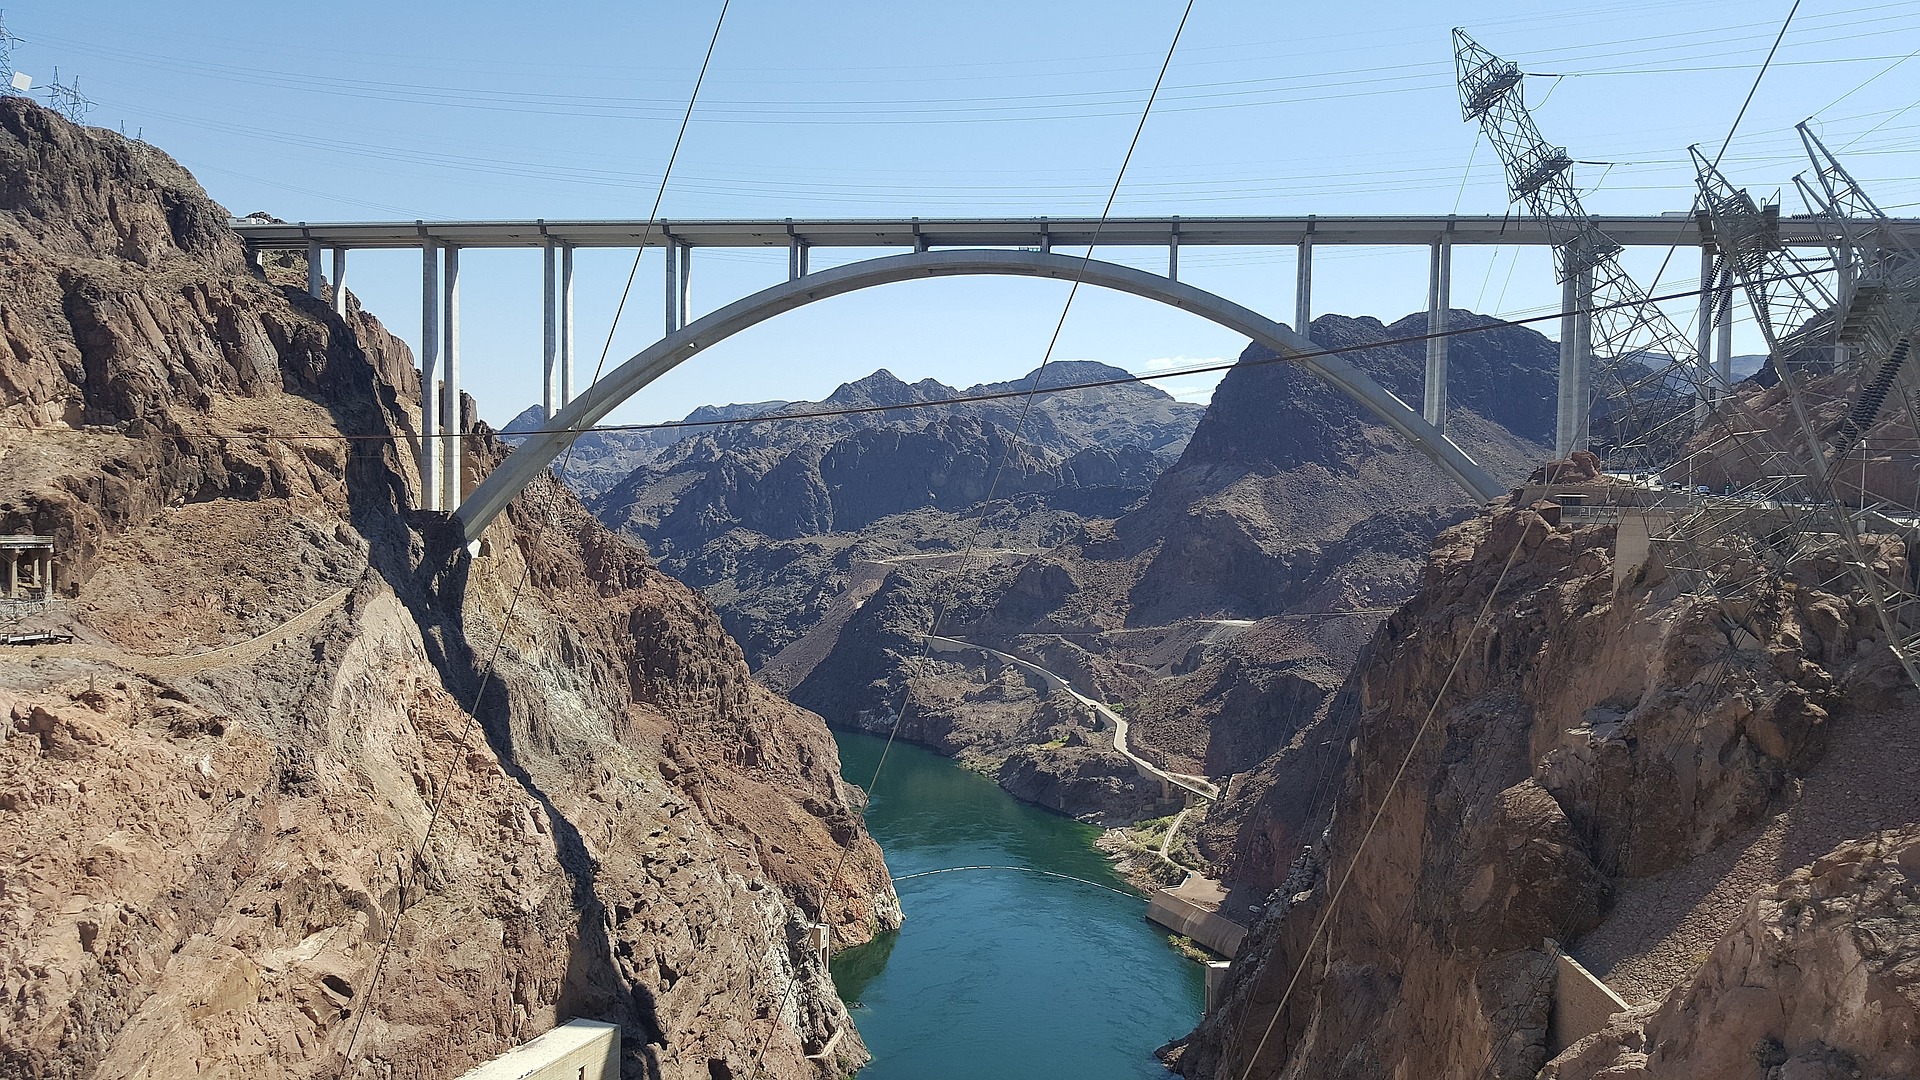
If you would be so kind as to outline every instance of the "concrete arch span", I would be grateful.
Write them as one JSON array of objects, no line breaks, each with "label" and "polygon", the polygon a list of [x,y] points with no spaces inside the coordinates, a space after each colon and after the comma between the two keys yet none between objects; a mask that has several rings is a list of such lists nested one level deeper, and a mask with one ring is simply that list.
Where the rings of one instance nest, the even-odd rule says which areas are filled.
[{"label": "concrete arch span", "polygon": [[1073,280],[1158,301],[1229,328],[1306,367],[1370,411],[1430,459],[1473,498],[1485,502],[1503,493],[1496,481],[1464,451],[1369,376],[1340,356],[1322,353],[1304,337],[1242,305],[1167,277],[1112,263],[1042,252],[994,249],[954,249],[887,256],[836,267],[776,285],[722,307],[644,349],[595,383],[548,421],[549,430],[527,439],[457,509],[466,538],[473,541],[525,486],[554,462],[581,430],[591,427],[651,382],[716,343],[785,312],[835,296],[900,281],[953,276],[1017,276]]}]

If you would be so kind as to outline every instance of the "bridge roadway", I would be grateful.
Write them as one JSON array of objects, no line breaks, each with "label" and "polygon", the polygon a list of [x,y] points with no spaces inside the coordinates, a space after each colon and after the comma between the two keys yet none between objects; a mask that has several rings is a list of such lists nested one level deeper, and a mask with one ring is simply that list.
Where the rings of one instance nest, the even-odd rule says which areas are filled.
[{"label": "bridge roadway", "polygon": [[[232,227],[255,250],[300,250],[312,244],[331,249],[419,248],[426,237],[439,244],[487,248],[541,248],[550,242],[578,248],[693,247],[723,248],[832,247],[850,248],[1019,247],[1084,246],[1096,242],[1102,247],[1363,245],[1368,246],[1424,246],[1444,238],[1452,244],[1544,246],[1554,242],[1548,230],[1528,217],[1486,215],[1175,217],[1091,217],[718,220],[617,220],[413,221],[314,223],[270,223],[237,219]],[[1624,246],[1700,246],[1712,233],[1696,215],[1684,213],[1597,216],[1601,229]],[[1781,241],[1790,246],[1825,246],[1825,238],[1810,218],[1780,218]],[[1920,243],[1920,219],[1899,219],[1894,228]]]},{"label": "bridge roadway", "polygon": [[[663,343],[694,323],[689,287],[695,248],[787,248],[789,283],[811,282],[808,254],[813,247],[863,249],[906,248],[920,257],[971,251],[986,257],[1025,251],[1054,259],[1054,247],[1165,248],[1167,283],[1179,283],[1179,252],[1183,246],[1291,246],[1297,250],[1293,326],[1303,331],[1312,322],[1312,255],[1315,245],[1420,246],[1430,249],[1426,370],[1416,416],[1444,443],[1448,412],[1448,337],[1453,246],[1549,245],[1558,233],[1525,216],[1301,216],[1297,217],[923,218],[644,221],[640,220],[274,223],[242,218],[231,224],[252,252],[305,249],[308,291],[317,301],[328,298],[322,255],[331,251],[332,305],[344,317],[349,250],[418,248],[423,255],[420,425],[421,507],[432,510],[454,509],[465,494],[459,445],[459,253],[466,248],[537,248],[544,252],[543,406],[547,417],[558,418],[574,400],[574,249],[657,247],[665,250]],[[1700,363],[1726,380],[1730,373],[1731,336],[1723,332],[1710,360],[1708,325],[1729,319],[1730,275],[1715,281],[1711,227],[1703,215],[1683,213],[1595,218],[1607,234],[1623,246],[1688,246],[1701,252]],[[1585,446],[1585,417],[1591,402],[1591,282],[1569,278],[1563,281],[1556,456]],[[1780,242],[1789,246],[1825,246],[1827,239],[1810,218],[1779,218]],[[1889,229],[1920,246],[1920,218],[1891,221]],[[1431,451],[1429,432],[1401,433]],[[1315,353],[1302,331],[1297,351]],[[443,432],[453,436],[454,453],[443,449]],[[1135,286],[1130,291],[1164,300],[1165,296]],[[785,303],[767,289],[766,303]],[[1109,278],[1126,268],[1107,264]]]}]

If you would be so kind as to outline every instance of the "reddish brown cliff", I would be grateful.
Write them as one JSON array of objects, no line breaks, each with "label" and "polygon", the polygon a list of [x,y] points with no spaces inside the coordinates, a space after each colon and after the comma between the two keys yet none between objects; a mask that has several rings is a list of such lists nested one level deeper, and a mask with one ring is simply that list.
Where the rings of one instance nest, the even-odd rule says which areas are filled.
[{"label": "reddish brown cliff", "polygon": [[[1179,1069],[1191,1077],[1532,1077],[1549,1061],[1555,939],[1634,1003],[1660,1001],[1692,980],[1645,1031],[1701,1048],[1740,971],[1783,949],[1803,962],[1831,946],[1830,966],[1846,967],[1848,931],[1808,932],[1782,946],[1745,908],[1754,890],[1849,838],[1920,818],[1920,788],[1897,759],[1914,742],[1910,690],[1864,609],[1833,586],[1835,565],[1808,559],[1733,621],[1718,606],[1654,572],[1614,582],[1611,527],[1552,525],[1531,509],[1500,507],[1441,535],[1419,594],[1381,628],[1349,685],[1348,728],[1321,722],[1271,762],[1238,856],[1251,862],[1266,839],[1268,879],[1278,886],[1234,967],[1225,1000],[1180,1051]],[[1903,908],[1890,870],[1816,870],[1833,910],[1870,910],[1887,919],[1872,934],[1893,958],[1920,942],[1920,908]],[[1772,981],[1781,1009],[1747,1025],[1797,1055],[1808,1049],[1795,1017],[1815,1007],[1826,983]],[[1689,1067],[1653,1075],[1769,1076],[1712,1063],[1723,1047],[1673,1053]],[[1873,1046],[1837,1046],[1874,1077],[1904,1074]],[[1326,802],[1312,804],[1315,771],[1352,754],[1332,771]],[[1866,972],[1852,983],[1883,997],[1899,980]],[[1910,984],[1887,1007],[1912,1010]]]},{"label": "reddish brown cliff", "polygon": [[[348,320],[250,267],[218,208],[159,151],[4,98],[0,117],[0,529],[57,536],[63,602],[48,620],[77,642],[0,652],[0,829],[6,836],[0,947],[0,1076],[336,1075],[350,1042],[355,1066],[394,1076],[449,1076],[570,1016],[621,1023],[630,1076],[804,1075],[856,1065],[864,1054],[807,935],[816,920],[851,941],[898,920],[898,907],[822,724],[759,687],[708,607],[550,487],[515,506],[471,557],[442,522],[410,514],[417,379],[405,348],[357,308]],[[499,451],[481,433],[468,438],[470,469],[482,470]],[[803,1060],[845,1030],[829,1063]]]}]

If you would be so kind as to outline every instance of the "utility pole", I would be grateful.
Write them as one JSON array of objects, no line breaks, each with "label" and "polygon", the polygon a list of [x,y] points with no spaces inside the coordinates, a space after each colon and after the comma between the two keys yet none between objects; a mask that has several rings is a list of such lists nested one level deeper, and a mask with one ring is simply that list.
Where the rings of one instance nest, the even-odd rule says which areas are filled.
[{"label": "utility pole", "polygon": [[0,96],[24,95],[31,86],[31,77],[19,72],[13,68],[11,54],[14,47],[23,44],[22,40],[8,31],[5,24],[4,11],[0,9]]},{"label": "utility pole", "polygon": [[53,79],[45,90],[51,108],[73,123],[83,124],[95,104],[80,91],[77,75],[68,85],[59,83],[59,73],[56,67]]}]

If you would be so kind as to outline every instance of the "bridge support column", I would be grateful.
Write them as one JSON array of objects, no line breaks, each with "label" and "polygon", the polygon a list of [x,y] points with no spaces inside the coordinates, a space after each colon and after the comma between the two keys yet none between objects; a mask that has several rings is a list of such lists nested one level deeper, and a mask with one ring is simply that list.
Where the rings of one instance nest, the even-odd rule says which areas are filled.
[{"label": "bridge support column", "polygon": [[1722,384],[1730,387],[1732,383],[1732,332],[1733,328],[1732,307],[1734,287],[1734,275],[1731,265],[1723,267],[1718,292],[1717,342],[1715,364]]},{"label": "bridge support column", "polygon": [[322,272],[321,255],[322,249],[318,240],[308,239],[307,244],[307,291],[314,300],[324,300],[324,280]]},{"label": "bridge support column", "polygon": [[664,302],[664,335],[671,335],[679,328],[680,302],[678,243],[668,236],[664,249],[664,283],[665,287]]},{"label": "bridge support column", "polygon": [[1450,303],[1451,235],[1444,235],[1431,244],[1428,322],[1423,402],[1423,418],[1444,434],[1448,409],[1448,359],[1449,339],[1446,335]]},{"label": "bridge support column", "polygon": [[691,243],[678,244],[679,254],[679,288],[677,325],[684,326],[691,321],[690,302]]},{"label": "bridge support column", "polygon": [[1716,388],[1715,371],[1712,356],[1714,318],[1718,308],[1717,279],[1713,244],[1705,243],[1701,246],[1700,279],[1701,287],[1697,316],[1696,341],[1697,363],[1704,382],[1710,388],[1698,397],[1693,407],[1696,426],[1705,422],[1712,406]]},{"label": "bridge support column", "polygon": [[558,346],[558,307],[556,291],[556,241],[549,237],[543,246],[543,375],[542,387],[543,427],[553,418],[559,408],[557,376]]},{"label": "bridge support column", "polygon": [[443,455],[443,509],[455,509],[463,496],[462,477],[464,427],[459,365],[459,248],[450,244],[444,247],[443,303],[443,353],[445,361],[445,383],[442,391],[443,429],[448,436]]},{"label": "bridge support column", "polygon": [[1296,284],[1295,329],[1301,336],[1310,338],[1311,318],[1311,289],[1313,238],[1310,224],[1309,230],[1298,246]]},{"label": "bridge support column", "polygon": [[[1846,311],[1851,302],[1855,275],[1854,254],[1850,244],[1842,244],[1836,254],[1836,297],[1840,310]],[[1849,349],[1847,345],[1835,343],[1834,350],[1835,370],[1844,370],[1848,365]]]},{"label": "bridge support column", "polygon": [[1562,308],[1555,444],[1555,457],[1563,458],[1588,446],[1591,387],[1589,344],[1591,281],[1590,271],[1577,271],[1568,275],[1562,284]]},{"label": "bridge support column", "polygon": [[1176,216],[1173,222],[1170,234],[1169,251],[1168,278],[1173,281],[1178,281],[1179,251],[1179,224]]},{"label": "bridge support column", "polygon": [[440,459],[438,444],[440,414],[438,356],[440,330],[438,309],[440,294],[436,243],[431,238],[422,237],[422,331],[420,348],[421,386],[420,456],[419,461],[421,481],[420,504],[424,510],[441,510]]},{"label": "bridge support column", "polygon": [[[808,274],[808,244],[791,230],[789,224],[789,280],[796,280]],[[924,238],[916,237],[916,247],[923,251]]]},{"label": "bridge support column", "polygon": [[571,244],[563,244],[560,253],[560,277],[559,382],[560,388],[559,405],[562,409],[574,399],[575,320],[574,315],[574,249]]},{"label": "bridge support column", "polygon": [[347,316],[346,272],[346,248],[337,246],[332,249],[333,303],[335,313],[343,319]]}]

